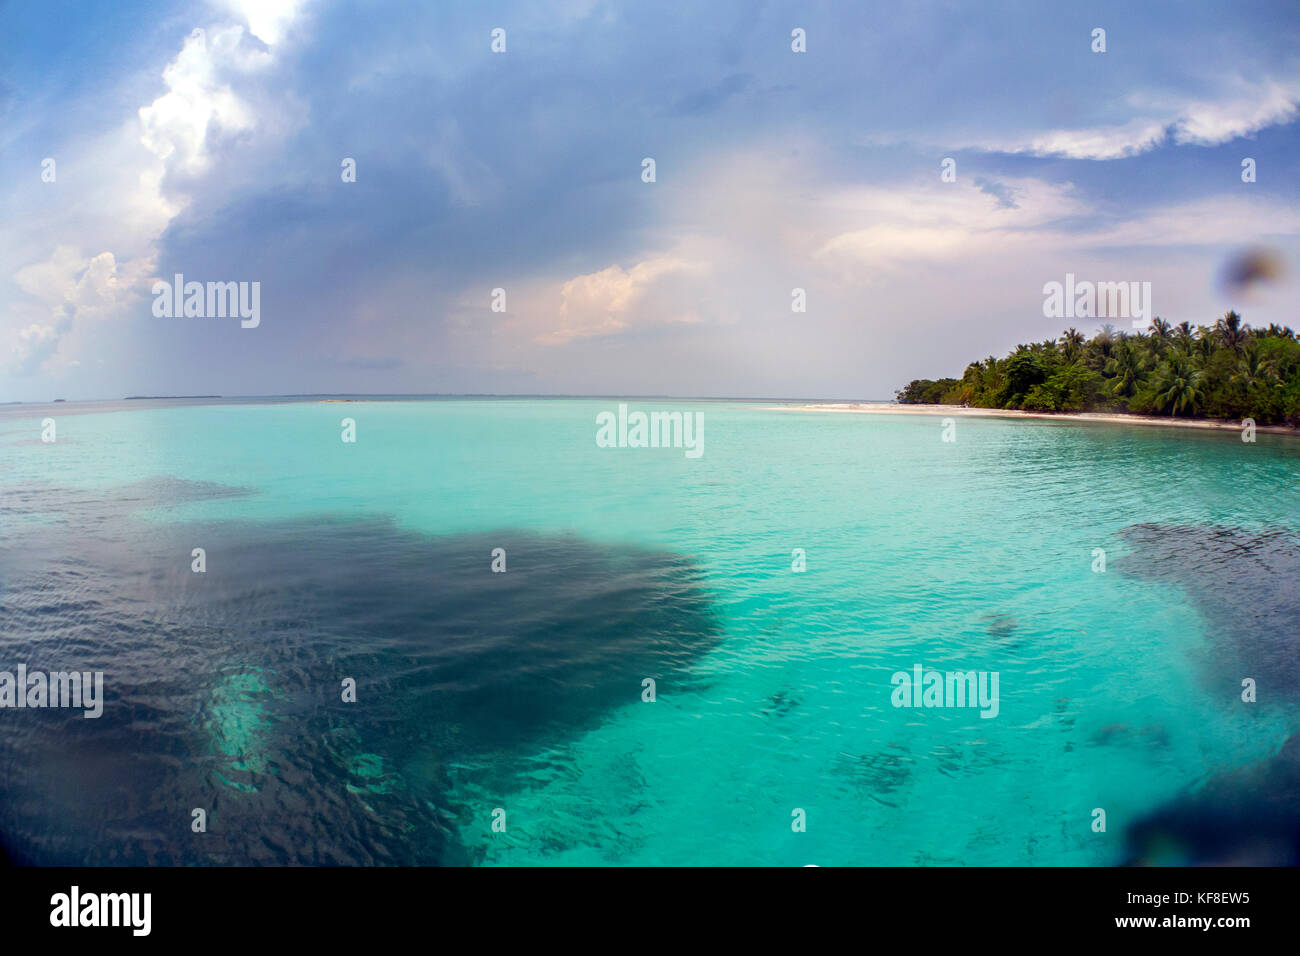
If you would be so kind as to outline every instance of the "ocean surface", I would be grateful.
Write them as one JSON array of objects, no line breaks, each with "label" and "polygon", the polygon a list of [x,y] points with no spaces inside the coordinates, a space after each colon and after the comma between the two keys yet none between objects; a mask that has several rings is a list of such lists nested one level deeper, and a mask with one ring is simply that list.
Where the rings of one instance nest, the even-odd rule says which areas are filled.
[{"label": "ocean surface", "polygon": [[[629,401],[631,410],[701,412],[705,449],[597,447],[597,416],[618,400],[461,400],[325,402],[134,402],[0,407],[0,671],[103,671],[103,716],[87,720],[80,709],[0,709],[0,846],[13,861],[56,864],[842,865],[1108,865],[1126,862],[1296,862],[1300,769],[1300,443],[1287,438],[1099,424],[961,418],[947,443],[938,417],[800,413],[740,402]],[[894,707],[892,674],[923,669],[998,673],[999,709]],[[355,420],[356,442],[342,441],[342,418]],[[55,419],[55,441],[42,441],[43,418]],[[192,830],[195,808],[206,813],[206,833]]]}]

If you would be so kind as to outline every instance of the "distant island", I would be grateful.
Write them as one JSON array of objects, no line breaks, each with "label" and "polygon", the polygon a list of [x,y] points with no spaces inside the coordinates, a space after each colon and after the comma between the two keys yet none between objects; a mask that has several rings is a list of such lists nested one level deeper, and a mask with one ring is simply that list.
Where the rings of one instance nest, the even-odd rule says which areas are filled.
[{"label": "distant island", "polygon": [[1185,321],[1174,327],[1157,316],[1146,332],[1128,333],[1106,325],[1090,340],[1071,327],[1058,339],[1019,345],[1005,358],[990,357],[969,364],[961,378],[916,379],[895,393],[899,404],[938,404],[1039,412],[1103,412],[1237,420],[1249,417],[1261,424],[1300,425],[1300,345],[1292,328],[1270,324],[1267,329],[1253,329],[1231,310],[1211,326],[1193,326]]},{"label": "distant island", "polygon": [[178,395],[136,396],[127,396],[122,400],[158,400],[167,399],[171,400],[182,399],[208,399],[221,398],[224,396],[216,395]]}]

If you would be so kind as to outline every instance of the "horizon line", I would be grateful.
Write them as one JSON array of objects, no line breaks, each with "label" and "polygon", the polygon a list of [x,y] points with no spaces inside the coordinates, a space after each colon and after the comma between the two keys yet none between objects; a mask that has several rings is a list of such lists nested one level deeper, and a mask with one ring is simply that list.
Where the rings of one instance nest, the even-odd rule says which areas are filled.
[{"label": "horizon line", "polygon": [[324,399],[383,400],[456,399],[541,399],[568,400],[579,399],[705,401],[788,402],[871,402],[896,403],[896,399],[872,399],[841,397],[694,395],[601,393],[367,393],[349,392],[296,393],[231,395],[129,395],[118,398],[58,399],[32,401],[14,400],[0,402],[0,408],[24,405],[36,406],[58,404],[77,405],[133,401],[232,401]]}]

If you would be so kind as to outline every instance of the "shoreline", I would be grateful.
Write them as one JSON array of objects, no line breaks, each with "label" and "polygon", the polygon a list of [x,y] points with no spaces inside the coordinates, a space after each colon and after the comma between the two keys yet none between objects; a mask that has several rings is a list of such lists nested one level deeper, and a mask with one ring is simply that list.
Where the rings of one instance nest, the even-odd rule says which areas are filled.
[{"label": "shoreline", "polygon": [[[1173,417],[1151,416],[1122,413],[1065,413],[1035,412],[1012,409],[980,408],[951,405],[907,405],[883,402],[860,402],[856,403],[814,403],[802,405],[771,406],[763,410],[868,414],[929,415],[935,416],[1028,419],[1051,421],[1135,425],[1241,432],[1240,422],[1205,419],[1181,419]],[[1256,432],[1300,437],[1300,430],[1284,425],[1256,425]]]}]

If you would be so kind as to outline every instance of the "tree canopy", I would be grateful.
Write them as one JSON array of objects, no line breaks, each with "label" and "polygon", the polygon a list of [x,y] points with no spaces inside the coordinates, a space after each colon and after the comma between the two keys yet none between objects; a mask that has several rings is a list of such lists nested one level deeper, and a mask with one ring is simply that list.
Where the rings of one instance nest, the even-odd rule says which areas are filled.
[{"label": "tree canopy", "polygon": [[1300,344],[1290,327],[1271,325],[1265,329],[1253,329],[1233,310],[1211,325],[1192,326],[1187,321],[1175,326],[1157,317],[1146,332],[1128,333],[1106,325],[1090,339],[1071,327],[1058,339],[1020,345],[1004,358],[991,357],[970,363],[960,379],[914,380],[895,393],[903,404],[967,404],[971,406],[1053,412],[1106,411],[1229,419],[1254,418],[1257,422],[1300,425]]}]

